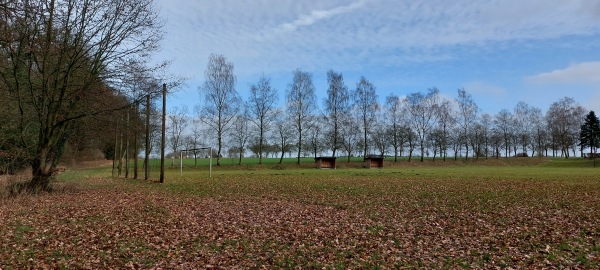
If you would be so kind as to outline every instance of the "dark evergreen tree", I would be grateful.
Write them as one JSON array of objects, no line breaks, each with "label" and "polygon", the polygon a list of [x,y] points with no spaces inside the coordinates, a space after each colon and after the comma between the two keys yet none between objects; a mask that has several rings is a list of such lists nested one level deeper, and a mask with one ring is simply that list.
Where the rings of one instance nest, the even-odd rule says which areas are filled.
[{"label": "dark evergreen tree", "polygon": [[596,149],[600,146],[600,122],[598,118],[593,111],[591,111],[586,115],[584,124],[581,126],[580,137],[580,147],[583,149],[589,147],[592,153],[596,153]]}]

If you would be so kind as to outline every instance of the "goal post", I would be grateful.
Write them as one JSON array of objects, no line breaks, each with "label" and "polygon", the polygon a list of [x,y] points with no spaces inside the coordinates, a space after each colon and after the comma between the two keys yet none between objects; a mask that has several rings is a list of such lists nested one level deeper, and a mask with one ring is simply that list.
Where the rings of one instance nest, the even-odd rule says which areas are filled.
[{"label": "goal post", "polygon": [[212,147],[201,147],[199,148],[188,149],[182,150],[180,152],[180,176],[182,176],[183,170],[183,153],[186,152],[193,152],[201,150],[208,150],[209,152],[208,156],[209,158],[209,176],[211,179],[212,175]]}]

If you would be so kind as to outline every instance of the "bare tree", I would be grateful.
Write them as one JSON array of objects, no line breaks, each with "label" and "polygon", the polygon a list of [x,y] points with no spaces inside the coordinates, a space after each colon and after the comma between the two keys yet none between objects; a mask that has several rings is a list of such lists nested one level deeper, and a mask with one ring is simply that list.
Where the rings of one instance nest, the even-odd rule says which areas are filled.
[{"label": "bare tree", "polygon": [[231,139],[234,146],[235,153],[238,154],[238,165],[241,165],[244,152],[246,151],[246,146],[248,142],[250,136],[248,111],[246,106],[243,106],[243,108],[240,108],[240,113],[234,118],[232,126]]},{"label": "bare tree", "polygon": [[368,153],[368,136],[372,125],[379,110],[378,97],[375,92],[375,86],[364,77],[361,77],[353,94],[354,107],[358,112],[360,116],[362,124],[363,138],[363,148],[364,146],[363,156],[366,156]]},{"label": "bare tree", "polygon": [[325,118],[327,122],[326,128],[328,126],[327,134],[332,152],[332,156],[336,156],[336,152],[341,143],[340,138],[340,133],[342,117],[350,112],[350,98],[347,86],[344,83],[342,73],[337,73],[330,69],[327,74],[327,78],[329,86],[327,92],[327,96],[324,101],[325,113]]},{"label": "bare tree", "polygon": [[306,144],[305,148],[311,150],[312,154],[315,158],[319,156],[323,151],[327,149],[327,147],[323,141],[323,136],[322,132],[326,130],[326,125],[325,121],[321,118],[316,117],[309,125],[309,127],[305,133],[308,140],[307,144]]},{"label": "bare tree", "polygon": [[342,122],[340,133],[341,140],[341,144],[342,148],[346,154],[347,158],[347,162],[350,162],[351,156],[352,158],[353,153],[357,147],[358,142],[360,139],[360,127],[356,118],[353,114],[342,115],[341,124]]},{"label": "bare tree", "polygon": [[394,153],[394,162],[398,161],[399,150],[401,154],[402,147],[404,143],[404,137],[402,131],[402,127],[405,121],[403,111],[402,103],[401,98],[394,94],[390,94],[386,99],[385,103],[384,110],[387,115],[386,119],[388,120],[388,133]]},{"label": "bare tree", "polygon": [[536,107],[532,107],[530,113],[529,117],[528,122],[531,126],[531,130],[532,134],[530,142],[530,148],[532,152],[532,156],[536,155],[540,157],[544,155],[544,151],[548,148],[548,129],[544,120],[544,116],[541,109]]},{"label": "bare tree", "polygon": [[292,82],[288,87],[286,94],[287,98],[287,111],[289,116],[293,123],[297,136],[297,148],[298,152],[297,157],[297,163],[300,163],[300,159],[302,151],[303,137],[303,132],[306,127],[312,118],[311,115],[314,111],[316,107],[316,96],[311,74],[297,69],[294,73],[294,77]]},{"label": "bare tree", "polygon": [[[168,115],[169,124],[168,129],[169,139],[169,145],[172,151],[173,156],[176,156],[181,149],[179,148],[184,144],[183,131],[187,128],[188,124],[187,114],[188,110],[185,105],[182,107],[173,107]],[[172,159],[171,166],[174,166],[174,159]]]},{"label": "bare tree", "polygon": [[564,97],[551,105],[546,115],[546,119],[550,129],[552,139],[554,143],[553,151],[559,150],[566,159],[570,157],[569,151],[572,147],[575,155],[576,147],[578,144],[580,127],[583,123],[586,111],[583,107],[576,103],[574,99],[569,97]]},{"label": "bare tree", "polygon": [[421,152],[421,162],[424,161],[426,136],[428,135],[435,124],[439,116],[438,110],[439,104],[439,91],[437,88],[433,88],[425,95],[418,92],[409,94],[405,100],[407,110],[410,116],[411,125],[416,133]]},{"label": "bare tree", "polygon": [[461,129],[462,133],[461,137],[465,146],[465,159],[468,159],[469,155],[469,141],[472,136],[469,136],[470,128],[476,123],[477,116],[479,109],[477,105],[472,98],[471,94],[469,94],[466,90],[462,89],[458,89],[458,96],[455,100],[458,105],[458,120],[457,122]]},{"label": "bare tree", "polygon": [[445,162],[447,157],[447,152],[449,145],[451,136],[450,132],[454,126],[456,122],[455,113],[451,104],[449,100],[445,99],[440,102],[438,109],[439,118],[437,125],[439,144],[440,155]]},{"label": "bare tree", "polygon": [[513,116],[508,110],[504,109],[499,112],[499,113],[495,115],[494,120],[495,132],[499,134],[503,141],[503,147],[505,150],[505,157],[508,157],[509,155],[511,143],[511,138],[513,133]]},{"label": "bare tree", "polygon": [[[203,131],[201,126],[202,122],[199,118],[195,118],[192,120],[191,133],[189,137],[191,148],[195,149],[199,149],[200,147],[204,147],[205,142],[202,139],[205,135]],[[197,166],[197,151],[195,150],[193,151],[194,159],[194,166]]]},{"label": "bare tree", "polygon": [[289,151],[291,146],[291,142],[293,135],[292,128],[293,130],[293,124],[288,120],[290,119],[283,116],[279,113],[275,120],[275,129],[274,136],[278,143],[278,147],[280,151],[280,157],[279,164],[282,164],[285,153]]},{"label": "bare tree", "polygon": [[387,131],[385,124],[379,121],[372,125],[373,141],[373,143],[375,147],[379,152],[379,156],[385,156],[386,153],[389,148],[390,144],[390,135]]},{"label": "bare tree", "polygon": [[125,75],[125,64],[131,59],[144,58],[157,49],[161,37],[161,24],[154,9],[154,1],[128,0],[119,1],[105,0],[92,1],[72,0],[32,0],[28,1],[9,1],[4,3],[5,8],[0,9],[0,62],[0,84],[8,90],[9,94],[3,101],[18,104],[19,126],[21,133],[20,148],[26,151],[31,164],[33,177],[26,187],[31,192],[50,189],[49,183],[55,167],[59,162],[66,137],[73,122],[78,119],[108,111],[120,109],[124,105],[107,102],[105,92],[117,92],[105,86]]},{"label": "bare tree", "polygon": [[486,113],[482,115],[481,116],[479,120],[478,127],[479,133],[482,139],[481,142],[483,145],[483,150],[477,151],[480,152],[484,152],[481,154],[484,154],[486,159],[489,157],[490,138],[492,132],[491,132],[493,121],[493,117],[489,114]]},{"label": "bare tree", "polygon": [[220,165],[220,161],[222,154],[224,136],[230,127],[241,102],[240,98],[235,88],[236,79],[233,70],[233,64],[222,55],[210,54],[209,61],[205,75],[205,82],[201,90],[205,97],[205,103],[200,112],[200,118],[216,133],[217,141],[217,165]]},{"label": "bare tree", "polygon": [[515,135],[516,142],[515,147],[517,144],[521,146],[521,151],[526,154],[527,148],[530,140],[530,134],[532,134],[532,123],[529,122],[532,111],[532,107],[525,102],[521,101],[522,102],[518,102],[513,111]]},{"label": "bare tree", "polygon": [[277,89],[273,88],[269,79],[263,75],[256,84],[250,86],[250,95],[247,102],[250,116],[249,118],[258,130],[258,164],[262,164],[263,151],[265,146],[267,133],[271,127],[275,114],[274,114],[278,100]]}]

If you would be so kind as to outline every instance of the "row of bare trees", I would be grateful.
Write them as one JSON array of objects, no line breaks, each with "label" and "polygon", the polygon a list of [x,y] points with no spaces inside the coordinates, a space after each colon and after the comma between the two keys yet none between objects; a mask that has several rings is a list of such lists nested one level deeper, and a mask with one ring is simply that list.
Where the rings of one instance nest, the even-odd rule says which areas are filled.
[{"label": "row of bare trees", "polygon": [[272,156],[278,151],[281,160],[285,155],[297,157],[299,163],[301,157],[325,155],[342,156],[364,156],[372,154],[400,157],[405,156],[410,160],[417,155],[422,162],[425,157],[442,158],[484,158],[506,156],[558,156],[569,157],[578,153],[579,129],[587,111],[571,98],[565,97],[552,104],[545,114],[538,108],[519,101],[513,110],[503,110],[494,115],[483,113],[466,89],[458,89],[456,98],[451,99],[443,98],[436,87],[423,92],[414,92],[402,97],[392,94],[386,97],[381,105],[374,85],[363,76],[352,90],[345,83],[342,73],[331,70],[327,72],[328,89],[320,107],[311,73],[297,69],[293,72],[291,81],[286,89],[284,107],[277,107],[280,93],[271,86],[269,78],[261,76],[256,84],[250,85],[250,93],[246,100],[242,99],[235,88],[235,77],[232,64],[222,55],[212,54],[206,72],[206,83],[199,89],[204,95],[204,105],[197,108],[191,138],[201,131],[206,144],[215,144],[220,158],[224,152],[241,156],[249,152],[258,157],[261,163],[266,152]]}]

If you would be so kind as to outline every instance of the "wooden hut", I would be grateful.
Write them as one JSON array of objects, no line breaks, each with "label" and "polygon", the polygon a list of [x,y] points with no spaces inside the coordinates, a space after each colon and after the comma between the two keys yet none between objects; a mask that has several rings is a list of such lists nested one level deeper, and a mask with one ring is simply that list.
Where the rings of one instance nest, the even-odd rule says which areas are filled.
[{"label": "wooden hut", "polygon": [[384,156],[371,155],[364,157],[364,166],[367,168],[379,168],[379,169],[384,167]]},{"label": "wooden hut", "polygon": [[317,157],[315,158],[316,168],[325,169],[336,169],[336,157]]}]

